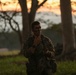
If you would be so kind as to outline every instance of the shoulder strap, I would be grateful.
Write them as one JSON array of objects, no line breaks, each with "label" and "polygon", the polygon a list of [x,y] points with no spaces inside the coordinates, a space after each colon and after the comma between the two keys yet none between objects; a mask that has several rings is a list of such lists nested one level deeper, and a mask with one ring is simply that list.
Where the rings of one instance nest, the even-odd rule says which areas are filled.
[{"label": "shoulder strap", "polygon": [[45,44],[47,40],[46,40],[45,36],[42,35],[42,43],[44,47],[44,51],[47,51],[48,49],[47,45]]}]

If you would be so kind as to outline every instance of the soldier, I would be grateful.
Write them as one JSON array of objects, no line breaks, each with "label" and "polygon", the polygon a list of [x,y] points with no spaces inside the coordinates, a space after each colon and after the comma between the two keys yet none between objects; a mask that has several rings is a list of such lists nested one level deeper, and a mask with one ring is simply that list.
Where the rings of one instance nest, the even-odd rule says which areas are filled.
[{"label": "soldier", "polygon": [[33,35],[27,39],[27,40],[24,44],[23,48],[24,56],[29,59],[27,60],[30,62],[26,63],[27,71],[27,75],[52,75],[52,73],[56,72],[56,68],[55,57],[55,52],[54,47],[51,40],[45,36],[41,34],[41,27],[39,22],[38,21],[34,21],[32,24],[32,29]]}]

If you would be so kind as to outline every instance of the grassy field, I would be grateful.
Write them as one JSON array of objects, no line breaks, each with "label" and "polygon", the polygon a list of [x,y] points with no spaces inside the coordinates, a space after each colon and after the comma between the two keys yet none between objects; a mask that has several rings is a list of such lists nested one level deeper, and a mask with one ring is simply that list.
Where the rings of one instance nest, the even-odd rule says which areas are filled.
[{"label": "grassy field", "polygon": [[[26,67],[25,62],[29,61],[24,57],[22,56],[16,56],[8,57],[9,53],[10,53],[10,55],[14,53],[9,52],[8,53],[2,54],[1,55],[1,56],[4,55],[5,56],[6,54],[6,57],[2,57],[0,59],[0,75],[27,75],[26,72]],[[76,75],[76,61],[64,61],[62,62],[57,62],[58,68],[57,69],[57,73],[56,71],[55,75]],[[19,52],[15,53],[16,54]]]}]

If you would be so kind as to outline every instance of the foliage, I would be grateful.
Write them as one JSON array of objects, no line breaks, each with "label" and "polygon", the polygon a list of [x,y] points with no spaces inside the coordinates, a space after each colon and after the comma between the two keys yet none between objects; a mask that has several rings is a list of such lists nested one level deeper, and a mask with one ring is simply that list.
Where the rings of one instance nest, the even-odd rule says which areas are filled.
[{"label": "foliage", "polygon": [[[0,32],[0,48],[7,48],[11,50],[14,49],[20,49],[20,44],[18,35],[14,32],[8,32],[10,33],[6,32],[4,33]],[[53,24],[52,27],[45,29],[43,30],[42,28],[42,33],[50,38],[53,42],[55,46],[58,44],[62,44],[62,37],[61,24]],[[76,33],[76,28],[75,30],[75,35]],[[75,25],[75,24],[74,23],[74,25]]]},{"label": "foliage", "polygon": [[[7,48],[11,50],[14,49],[20,49],[20,44],[18,35],[14,32],[6,32],[4,33],[0,32],[0,48]],[[47,36],[52,40],[55,45],[58,43],[61,43],[62,41],[62,36],[60,32],[59,33],[60,29],[59,26],[61,25],[59,24],[57,25],[52,25],[52,27],[50,28],[48,28],[44,30],[42,30],[42,33]]]},{"label": "foliage", "polygon": [[13,49],[19,49],[20,48],[20,44],[18,35],[14,32],[10,32],[2,33],[0,31],[0,48],[4,48]]},{"label": "foliage", "polygon": [[[20,49],[20,44],[18,35],[14,32],[9,32],[11,33],[3,33],[5,34],[0,33],[0,48],[4,48],[13,49]],[[62,42],[61,41],[61,34],[54,30],[48,29],[44,30],[42,30],[42,33],[47,36],[53,40],[54,44]]]},{"label": "foliage", "polygon": [[54,45],[56,45],[58,43],[62,43],[62,38],[61,27],[60,29],[61,25],[59,24],[53,24],[52,27],[48,28],[44,30],[42,30],[42,33],[48,37],[53,41]]},{"label": "foliage", "polygon": [[0,60],[0,75],[26,75],[26,67],[25,62],[28,60],[22,56],[18,56],[16,57],[8,57],[1,59]]},{"label": "foliage", "polygon": [[[15,57],[9,57],[1,58],[0,61],[0,75],[27,75],[26,72],[26,67],[25,62],[28,60],[23,56],[17,56]],[[70,61],[66,60],[68,61],[57,61],[57,66],[58,64],[57,71],[55,74],[56,75],[76,75],[76,61]]]},{"label": "foliage", "polygon": [[67,61],[69,60],[66,61],[58,62],[58,70],[56,74],[54,75],[76,75],[76,61]]},{"label": "foliage", "polygon": [[57,31],[58,33],[62,33],[62,28],[61,23],[57,24],[53,24],[51,28],[51,30]]}]

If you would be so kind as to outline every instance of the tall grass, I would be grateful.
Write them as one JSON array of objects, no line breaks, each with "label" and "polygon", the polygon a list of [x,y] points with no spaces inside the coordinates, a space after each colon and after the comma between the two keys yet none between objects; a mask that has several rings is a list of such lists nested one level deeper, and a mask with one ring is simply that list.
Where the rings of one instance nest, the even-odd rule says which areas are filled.
[{"label": "tall grass", "polygon": [[[9,53],[5,54],[4,57],[6,54],[6,57],[2,58],[0,58],[0,75],[27,75],[26,72],[26,65],[25,64],[28,60],[23,56],[18,56],[12,57],[14,56],[10,57],[7,56]],[[57,70],[57,72],[53,75],[76,75],[76,61],[60,61],[62,62],[57,61],[57,67],[58,65]],[[17,51],[17,53],[18,53],[18,52]],[[11,53],[10,54],[11,56]],[[12,52],[12,54],[13,54],[13,53]],[[2,55],[1,54],[1,56],[2,56]]]},{"label": "tall grass", "polygon": [[28,60],[22,56],[17,56],[15,57],[7,57],[0,59],[0,75],[26,75],[26,67],[25,62]]},{"label": "tall grass", "polygon": [[67,61],[69,60],[65,61],[57,62],[57,67],[58,65],[57,71],[55,75],[76,75],[76,61]]}]

